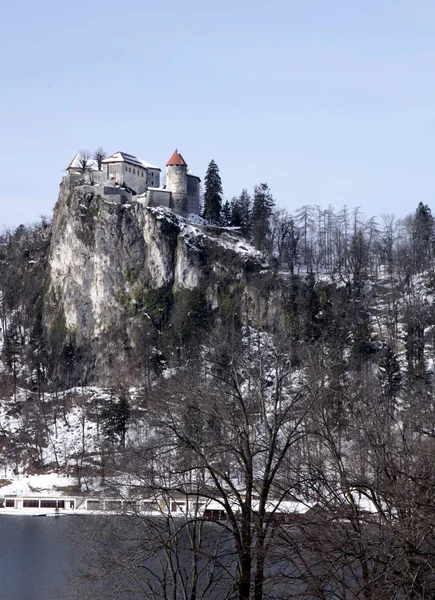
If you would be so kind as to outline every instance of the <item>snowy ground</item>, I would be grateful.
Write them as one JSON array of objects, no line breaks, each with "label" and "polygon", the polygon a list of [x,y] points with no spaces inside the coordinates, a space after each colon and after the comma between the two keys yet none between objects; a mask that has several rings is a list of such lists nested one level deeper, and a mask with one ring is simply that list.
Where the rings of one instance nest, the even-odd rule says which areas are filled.
[{"label": "snowy ground", "polygon": [[58,495],[62,488],[67,488],[71,486],[72,482],[70,477],[55,473],[34,475],[17,475],[11,483],[0,487],[0,496],[11,495],[27,496],[38,495]]}]

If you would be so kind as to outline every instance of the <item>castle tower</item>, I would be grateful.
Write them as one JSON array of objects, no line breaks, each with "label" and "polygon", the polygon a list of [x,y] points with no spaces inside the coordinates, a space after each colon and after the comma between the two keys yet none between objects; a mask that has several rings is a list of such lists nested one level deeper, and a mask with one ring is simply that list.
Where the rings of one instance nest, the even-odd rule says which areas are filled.
[{"label": "castle tower", "polygon": [[166,189],[171,192],[172,198],[172,207],[175,213],[186,216],[188,211],[187,186],[187,164],[177,149],[175,151],[169,160],[166,165]]}]

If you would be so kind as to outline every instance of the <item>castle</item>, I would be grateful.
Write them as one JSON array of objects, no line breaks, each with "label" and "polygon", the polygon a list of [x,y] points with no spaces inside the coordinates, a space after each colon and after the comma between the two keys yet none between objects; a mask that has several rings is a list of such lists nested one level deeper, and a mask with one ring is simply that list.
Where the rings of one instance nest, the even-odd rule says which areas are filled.
[{"label": "castle", "polygon": [[104,185],[104,193],[108,195],[119,195],[127,193],[131,194],[132,198],[146,206],[165,206],[172,209],[176,213],[186,218],[190,213],[199,214],[200,198],[200,178],[192,174],[189,170],[187,164],[181,154],[176,149],[166,164],[166,184],[160,188],[160,179],[161,169],[130,154],[119,151],[99,162],[94,159],[85,160],[81,154],[77,153],[67,168],[70,178],[77,180],[84,179],[94,185]]}]

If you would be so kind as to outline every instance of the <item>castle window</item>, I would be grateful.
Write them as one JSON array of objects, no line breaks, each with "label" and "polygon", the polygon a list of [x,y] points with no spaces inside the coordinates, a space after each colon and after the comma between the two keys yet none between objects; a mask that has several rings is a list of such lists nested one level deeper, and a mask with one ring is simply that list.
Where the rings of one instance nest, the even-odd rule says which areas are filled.
[{"label": "castle window", "polygon": [[127,173],[128,169],[128,167],[126,164],[125,166],[125,170]]},{"label": "castle window", "polygon": [[129,171],[131,174],[131,167],[129,167]]},{"label": "castle window", "polygon": [[141,174],[143,178],[144,175],[143,170]]}]

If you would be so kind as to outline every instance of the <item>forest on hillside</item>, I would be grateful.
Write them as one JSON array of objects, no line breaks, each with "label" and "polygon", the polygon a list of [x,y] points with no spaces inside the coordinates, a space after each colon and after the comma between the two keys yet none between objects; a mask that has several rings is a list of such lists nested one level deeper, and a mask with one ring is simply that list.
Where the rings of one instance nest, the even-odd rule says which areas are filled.
[{"label": "forest on hillside", "polygon": [[[127,322],[135,324],[135,352],[117,375],[117,384],[101,393],[84,385],[66,391],[69,365],[78,356],[72,332],[65,333],[62,321],[44,329],[43,311],[50,232],[48,221],[4,233],[0,241],[0,276],[2,347],[0,430],[3,467],[39,472],[51,470],[70,473],[78,492],[91,488],[95,479],[116,497],[129,498],[130,509],[121,520],[105,519],[87,538],[96,556],[83,571],[87,582],[116,577],[112,591],[103,598],[221,599],[254,600],[289,598],[321,600],[432,599],[435,593],[435,430],[434,426],[435,290],[435,223],[429,207],[420,203],[413,214],[401,220],[390,216],[365,219],[361,212],[305,206],[291,214],[276,208],[267,184],[256,186],[252,200],[246,191],[223,207],[226,227],[236,228],[266,256],[256,284],[265,299],[275,294],[280,300],[272,321],[262,322],[261,311],[253,311],[242,284],[221,286],[218,306],[213,306],[200,288],[162,298],[149,296],[146,317],[139,309]],[[163,510],[160,521],[135,511],[137,499],[154,496],[175,504],[183,498],[197,505],[198,512],[181,520]],[[211,500],[223,519],[210,523],[200,517],[199,504]],[[67,442],[70,429],[77,434],[72,448]],[[115,343],[108,332],[107,344]]]},{"label": "forest on hillside", "polygon": [[[348,367],[380,362],[388,350],[400,363],[401,376],[408,381],[430,377],[433,342],[431,334],[434,260],[434,220],[428,206],[420,203],[414,213],[403,219],[387,216],[365,219],[359,210],[349,211],[345,206],[340,212],[306,205],[292,214],[274,207],[274,201],[267,184],[255,187],[253,200],[245,190],[223,207],[227,225],[263,252],[268,265],[261,282],[265,297],[273,289],[278,289],[283,301],[284,330],[289,339],[308,342],[314,347],[323,339],[336,341]],[[38,224],[4,232],[0,237],[0,318],[3,370],[0,385],[9,392],[16,384],[45,390],[62,389],[66,386],[59,363],[66,365],[73,360],[73,336],[66,335],[64,322],[57,320],[49,331],[44,330],[43,311],[48,279],[48,255],[51,231],[50,222],[44,218]],[[241,289],[222,284],[218,311],[211,307],[202,290],[187,290],[175,298],[170,291],[157,290],[148,303],[150,318],[140,333],[159,349],[152,361],[158,372],[158,355],[161,350],[167,363],[182,361],[197,347],[197,332],[211,331],[224,315],[240,307]],[[239,325],[244,320],[239,309]],[[176,346],[177,354],[167,350]],[[144,316],[138,312],[137,323]]]}]

